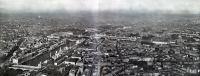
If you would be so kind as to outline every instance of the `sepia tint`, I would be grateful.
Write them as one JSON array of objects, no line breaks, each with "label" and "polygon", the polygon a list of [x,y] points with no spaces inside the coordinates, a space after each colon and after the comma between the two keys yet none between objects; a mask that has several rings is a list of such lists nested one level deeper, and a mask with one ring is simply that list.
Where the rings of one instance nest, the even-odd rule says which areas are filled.
[{"label": "sepia tint", "polygon": [[0,76],[200,76],[200,4],[200,0],[0,0]]}]

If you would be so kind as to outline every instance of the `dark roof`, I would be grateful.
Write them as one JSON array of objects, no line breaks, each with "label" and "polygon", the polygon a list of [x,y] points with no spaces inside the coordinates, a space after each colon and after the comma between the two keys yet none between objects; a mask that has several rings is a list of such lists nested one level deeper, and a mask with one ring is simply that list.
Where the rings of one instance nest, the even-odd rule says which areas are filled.
[{"label": "dark roof", "polygon": [[65,61],[74,62],[76,62],[80,59],[76,58],[70,58]]},{"label": "dark roof", "polygon": [[57,65],[58,65],[67,59],[66,57],[62,57],[62,58],[56,61]]}]

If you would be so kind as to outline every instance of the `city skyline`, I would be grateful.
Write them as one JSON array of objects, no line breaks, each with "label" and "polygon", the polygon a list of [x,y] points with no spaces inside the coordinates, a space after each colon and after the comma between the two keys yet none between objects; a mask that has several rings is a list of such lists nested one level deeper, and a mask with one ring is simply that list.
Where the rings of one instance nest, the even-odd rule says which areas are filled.
[{"label": "city skyline", "polygon": [[0,76],[200,76],[200,0],[137,0],[61,0],[0,0]]}]

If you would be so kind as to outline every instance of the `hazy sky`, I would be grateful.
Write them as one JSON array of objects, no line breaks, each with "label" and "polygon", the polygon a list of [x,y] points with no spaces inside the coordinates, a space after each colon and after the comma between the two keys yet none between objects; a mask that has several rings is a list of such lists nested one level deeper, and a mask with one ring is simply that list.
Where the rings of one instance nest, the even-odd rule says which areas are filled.
[{"label": "hazy sky", "polygon": [[188,13],[199,14],[200,12],[200,0],[0,0],[0,11],[15,12],[54,12],[59,10],[64,11],[80,11],[84,10],[95,11],[114,11],[123,10],[135,12],[152,12],[171,13]]}]

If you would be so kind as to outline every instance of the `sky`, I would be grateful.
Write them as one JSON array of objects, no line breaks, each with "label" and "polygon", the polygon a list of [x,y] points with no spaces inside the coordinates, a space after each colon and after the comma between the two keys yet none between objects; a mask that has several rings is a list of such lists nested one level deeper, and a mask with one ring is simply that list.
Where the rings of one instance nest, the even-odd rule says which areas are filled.
[{"label": "sky", "polygon": [[167,13],[172,13],[179,14],[183,13],[196,14],[200,14],[200,0],[0,0],[0,11],[5,12],[47,12],[66,11],[121,11],[143,12],[148,12]]}]

